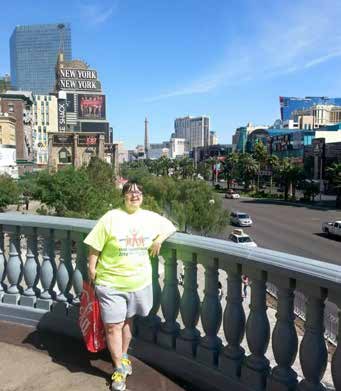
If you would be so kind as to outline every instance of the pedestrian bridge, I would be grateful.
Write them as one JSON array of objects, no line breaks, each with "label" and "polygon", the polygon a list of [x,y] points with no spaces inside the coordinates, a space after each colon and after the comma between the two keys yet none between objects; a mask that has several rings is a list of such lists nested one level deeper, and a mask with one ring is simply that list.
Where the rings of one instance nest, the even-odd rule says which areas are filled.
[{"label": "pedestrian bridge", "polygon": [[[325,327],[324,321],[325,301],[341,306],[341,266],[260,248],[247,249],[221,240],[176,233],[164,244],[162,252],[164,275],[159,279],[159,260],[153,259],[154,306],[147,318],[136,319],[131,354],[135,357],[186,385],[193,390],[213,391],[228,390],[283,390],[319,391],[325,389],[322,379],[327,369],[331,372],[329,388],[341,389],[341,345],[329,351],[330,370],[324,333]],[[82,284],[87,274],[86,267],[87,249],[81,241],[95,223],[89,220],[14,214],[0,214],[0,320],[37,328],[39,332],[81,338],[77,323]],[[305,326],[300,337],[295,326],[294,295],[298,292],[305,300]],[[246,312],[241,293],[241,274],[247,274],[252,281],[250,307]],[[267,285],[276,290],[277,298],[276,321],[270,321],[267,310]],[[184,264],[184,287],[178,287],[177,268],[180,263]],[[224,278],[223,288],[227,299],[219,300],[218,281]],[[298,358],[301,372],[299,376],[293,364]],[[204,280],[200,282],[198,270],[204,270]]]}]

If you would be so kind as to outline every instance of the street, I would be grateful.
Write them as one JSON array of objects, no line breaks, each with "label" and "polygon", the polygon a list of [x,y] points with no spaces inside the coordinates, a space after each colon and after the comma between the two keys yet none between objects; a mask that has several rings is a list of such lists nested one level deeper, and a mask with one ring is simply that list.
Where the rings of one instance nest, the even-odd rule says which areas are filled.
[{"label": "street", "polygon": [[[260,247],[276,250],[306,257],[329,262],[341,265],[341,239],[329,238],[321,232],[321,226],[322,222],[335,220],[337,219],[341,220],[341,211],[335,211],[335,209],[323,210],[313,209],[308,206],[282,205],[275,203],[270,200],[260,200],[248,198],[234,199],[227,199],[223,198],[223,204],[229,210],[236,210],[249,213],[254,223],[253,226],[244,229]],[[228,226],[224,232],[215,235],[215,237],[226,239],[229,233],[233,230],[234,226]]]}]

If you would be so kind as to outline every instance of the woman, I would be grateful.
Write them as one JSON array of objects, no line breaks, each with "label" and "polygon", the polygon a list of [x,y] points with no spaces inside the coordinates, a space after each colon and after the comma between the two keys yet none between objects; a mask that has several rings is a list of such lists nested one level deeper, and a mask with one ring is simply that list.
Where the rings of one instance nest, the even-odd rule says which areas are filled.
[{"label": "woman", "polygon": [[131,363],[127,354],[131,337],[132,319],[134,315],[147,316],[153,306],[152,273],[150,257],[159,255],[161,245],[166,238],[175,232],[175,227],[169,220],[156,213],[142,209],[141,205],[143,201],[142,187],[136,184],[127,182],[123,187],[124,205],[123,209],[115,209],[108,212],[100,219],[84,241],[90,247],[88,271],[90,279],[94,282],[97,296],[100,302],[101,314],[105,328],[107,344],[113,361],[114,369],[112,377],[112,390],[121,391],[126,389],[125,381],[127,376],[132,373]]}]

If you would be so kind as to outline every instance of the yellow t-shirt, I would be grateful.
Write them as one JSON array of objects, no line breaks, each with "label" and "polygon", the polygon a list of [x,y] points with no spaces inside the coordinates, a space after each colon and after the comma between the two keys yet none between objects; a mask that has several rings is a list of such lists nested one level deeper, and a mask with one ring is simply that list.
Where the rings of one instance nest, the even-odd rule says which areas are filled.
[{"label": "yellow t-shirt", "polygon": [[140,209],[134,213],[130,214],[121,209],[115,209],[108,212],[100,218],[95,226],[83,242],[100,252],[96,268],[96,277],[95,284],[100,285],[109,286],[118,290],[130,292],[137,291],[152,283],[151,262],[149,256],[148,250],[155,238],[159,235],[170,235],[176,231],[175,227],[168,219],[148,210]]}]

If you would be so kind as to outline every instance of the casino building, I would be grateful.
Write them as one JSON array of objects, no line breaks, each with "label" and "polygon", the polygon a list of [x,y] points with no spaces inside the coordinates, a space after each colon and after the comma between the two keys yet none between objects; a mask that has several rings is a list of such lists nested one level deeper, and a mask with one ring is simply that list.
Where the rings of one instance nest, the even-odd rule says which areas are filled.
[{"label": "casino building", "polygon": [[102,91],[101,84],[98,78],[97,71],[90,68],[85,62],[78,60],[64,61],[63,53],[59,53],[56,69],[56,91],[58,95],[58,130],[69,132],[103,133],[105,136],[105,141],[109,142],[109,123],[106,119],[106,98]]},{"label": "casino building", "polygon": [[48,134],[48,165],[51,170],[57,170],[68,165],[79,167],[90,162],[91,157],[96,157],[111,162],[118,170],[118,154],[117,145],[109,142],[113,139],[109,135],[110,130],[109,123],[106,119],[106,102],[96,70],[90,69],[86,63],[80,60],[64,61],[63,53],[59,53],[56,69],[56,82],[55,93],[57,97],[57,112],[58,132]]}]

